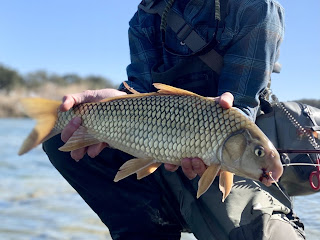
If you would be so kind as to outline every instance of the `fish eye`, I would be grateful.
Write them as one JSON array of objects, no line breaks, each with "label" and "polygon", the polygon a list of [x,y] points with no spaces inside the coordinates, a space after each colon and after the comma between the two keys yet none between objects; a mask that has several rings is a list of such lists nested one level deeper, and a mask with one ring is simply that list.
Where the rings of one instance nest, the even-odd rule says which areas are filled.
[{"label": "fish eye", "polygon": [[263,157],[265,154],[264,148],[261,146],[257,146],[254,151],[255,155],[259,157]]}]

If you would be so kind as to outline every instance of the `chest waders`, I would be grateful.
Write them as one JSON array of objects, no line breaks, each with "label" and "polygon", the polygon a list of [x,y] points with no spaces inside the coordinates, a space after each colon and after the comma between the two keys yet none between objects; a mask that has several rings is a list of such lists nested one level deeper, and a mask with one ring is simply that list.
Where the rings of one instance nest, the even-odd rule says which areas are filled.
[{"label": "chest waders", "polygon": [[[245,240],[286,239],[304,239],[303,226],[295,223],[296,219],[291,210],[291,203],[274,186],[267,188],[254,181],[235,176],[233,188],[225,203],[221,203],[222,195],[219,189],[217,179],[212,185],[210,190],[200,198],[196,200],[196,195],[199,177],[192,180],[187,179],[180,169],[173,173],[167,171],[162,167],[153,174],[163,191],[163,200],[167,214],[174,216],[186,231],[191,231],[199,240],[208,240],[213,239],[220,240],[229,239],[234,240],[238,239]],[[207,43],[184,21],[182,17],[171,11],[168,6],[171,2],[146,0],[139,7],[148,13],[157,14],[163,17],[163,11],[166,11],[166,23],[176,34],[181,43],[186,45],[195,53],[188,56],[178,56],[178,63],[173,67],[168,68],[161,62],[154,66],[152,70],[153,82],[159,82],[185,89],[206,96],[217,96],[219,76],[223,63],[223,57],[213,48],[217,42]],[[222,1],[222,6],[215,4],[220,10],[218,22],[222,24],[226,11],[226,1]],[[164,49],[169,54],[175,55],[164,44]],[[165,31],[162,38],[164,42]],[[274,230],[276,228],[282,231]]]}]

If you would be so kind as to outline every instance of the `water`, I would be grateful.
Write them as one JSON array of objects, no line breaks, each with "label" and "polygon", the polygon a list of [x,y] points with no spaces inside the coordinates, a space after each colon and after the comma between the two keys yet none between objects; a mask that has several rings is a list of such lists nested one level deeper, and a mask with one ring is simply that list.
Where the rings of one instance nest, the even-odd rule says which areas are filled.
[{"label": "water", "polygon": [[[0,119],[0,224],[0,239],[13,240],[57,240],[88,239],[98,240],[102,239],[106,240],[111,239],[108,230],[86,204],[64,180],[47,159],[46,155],[42,151],[41,147],[38,147],[26,155],[20,157],[16,154],[24,138],[34,126],[34,121],[26,119]],[[296,213],[304,222],[308,239],[313,240],[319,239],[320,231],[320,221],[319,194],[294,199]],[[191,234],[183,234],[182,240],[188,240],[195,239]]]}]

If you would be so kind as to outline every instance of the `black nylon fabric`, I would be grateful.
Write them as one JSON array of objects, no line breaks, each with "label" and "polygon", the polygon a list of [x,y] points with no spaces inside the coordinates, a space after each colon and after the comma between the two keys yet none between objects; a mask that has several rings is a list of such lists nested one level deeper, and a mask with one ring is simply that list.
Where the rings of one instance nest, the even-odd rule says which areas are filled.
[{"label": "black nylon fabric", "polygon": [[152,77],[154,83],[163,83],[169,85],[187,90],[198,94],[204,96],[217,97],[219,75],[213,71],[205,64],[201,60],[196,57],[182,57],[176,65],[172,68],[168,69],[164,69],[164,66],[161,64],[154,66],[152,70]]}]

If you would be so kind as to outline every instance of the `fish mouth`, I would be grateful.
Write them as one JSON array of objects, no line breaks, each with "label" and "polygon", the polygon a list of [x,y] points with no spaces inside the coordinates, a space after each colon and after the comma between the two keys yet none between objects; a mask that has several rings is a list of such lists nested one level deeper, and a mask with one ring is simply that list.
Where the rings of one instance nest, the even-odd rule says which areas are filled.
[{"label": "fish mouth", "polygon": [[267,182],[268,183],[270,178],[272,177],[270,177],[272,174],[272,172],[268,171],[264,168],[260,169],[262,170],[262,173],[259,179],[259,181],[265,184],[265,186]]},{"label": "fish mouth", "polygon": [[282,163],[281,163],[279,154],[276,150],[272,150],[268,155],[268,160],[266,165],[262,166],[261,170],[262,172],[260,176],[259,181],[263,183],[265,185],[269,187],[270,186],[274,183],[278,182],[283,172],[283,168]]},{"label": "fish mouth", "polygon": [[259,179],[259,181],[263,183],[264,185],[268,186],[268,187],[272,185],[272,183],[277,183],[280,178],[282,174],[283,170],[282,168],[276,169],[275,169],[272,171],[269,170],[265,168],[263,168],[261,169],[262,173]]}]

